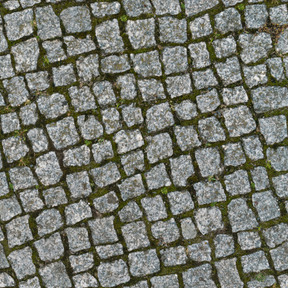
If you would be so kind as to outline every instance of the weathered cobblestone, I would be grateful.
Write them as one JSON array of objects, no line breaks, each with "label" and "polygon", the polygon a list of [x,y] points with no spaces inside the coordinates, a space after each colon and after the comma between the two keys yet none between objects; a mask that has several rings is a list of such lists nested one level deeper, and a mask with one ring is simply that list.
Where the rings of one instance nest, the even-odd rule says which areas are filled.
[{"label": "weathered cobblestone", "polygon": [[288,159],[287,141],[288,73],[288,14],[287,1],[235,0],[116,0],[87,2],[83,0],[7,0],[0,3],[0,242],[0,287],[41,288],[83,287],[168,288],[241,288],[288,287],[287,267]]}]

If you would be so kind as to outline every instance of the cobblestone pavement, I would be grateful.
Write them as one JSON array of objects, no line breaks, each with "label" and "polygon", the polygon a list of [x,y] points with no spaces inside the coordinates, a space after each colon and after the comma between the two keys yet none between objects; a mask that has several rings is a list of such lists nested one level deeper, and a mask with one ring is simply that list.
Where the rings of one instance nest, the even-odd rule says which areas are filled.
[{"label": "cobblestone pavement", "polygon": [[288,100],[288,15],[288,0],[121,0],[117,1],[63,0],[7,0],[0,3],[0,225],[0,287],[63,288],[69,287],[192,288],[288,288],[288,136],[287,132]]}]

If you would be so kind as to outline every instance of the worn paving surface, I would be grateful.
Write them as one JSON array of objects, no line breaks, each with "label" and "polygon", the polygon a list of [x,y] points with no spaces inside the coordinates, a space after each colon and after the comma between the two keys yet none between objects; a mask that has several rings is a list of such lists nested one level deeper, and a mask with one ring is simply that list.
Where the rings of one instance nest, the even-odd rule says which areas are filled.
[{"label": "worn paving surface", "polygon": [[0,287],[63,288],[67,287],[200,288],[235,288],[288,287],[288,156],[287,121],[288,109],[288,0],[131,0],[113,1],[9,0],[0,3],[0,208]]}]

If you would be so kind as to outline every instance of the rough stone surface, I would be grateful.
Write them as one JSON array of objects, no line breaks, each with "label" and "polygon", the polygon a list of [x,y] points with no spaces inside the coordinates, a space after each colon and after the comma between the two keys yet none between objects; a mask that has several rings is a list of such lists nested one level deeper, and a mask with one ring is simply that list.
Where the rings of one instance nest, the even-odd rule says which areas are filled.
[{"label": "rough stone surface", "polygon": [[275,1],[245,0],[116,0],[86,1],[82,0],[1,0],[0,38],[0,287],[41,288],[84,287],[167,288],[242,288],[287,287],[288,239],[288,152],[287,148],[288,66],[288,0]]}]

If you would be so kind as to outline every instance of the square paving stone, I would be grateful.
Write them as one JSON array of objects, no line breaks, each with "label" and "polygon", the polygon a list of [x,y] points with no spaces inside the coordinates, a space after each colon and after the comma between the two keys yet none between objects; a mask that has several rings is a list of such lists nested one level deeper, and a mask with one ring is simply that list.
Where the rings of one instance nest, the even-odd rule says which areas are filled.
[{"label": "square paving stone", "polygon": [[122,183],[117,185],[120,191],[121,195],[121,196],[124,201],[128,199],[135,198],[145,193],[146,191],[143,183],[142,178],[140,174],[138,174],[136,175],[125,179]]},{"label": "square paving stone", "polygon": [[177,104],[175,104],[175,111],[178,119],[183,120],[190,120],[196,117],[198,113],[197,112],[196,104],[189,100],[183,100],[183,101]]},{"label": "square paving stone", "polygon": [[185,250],[186,249],[182,246],[178,246],[176,247],[172,247],[165,249],[160,250],[161,258],[162,263],[163,261],[164,266],[168,267],[181,265],[185,265],[187,261],[187,256]]},{"label": "square paving stone", "polygon": [[117,19],[114,19],[114,20],[102,22],[102,23],[96,26],[95,33],[100,47],[103,52],[107,54],[110,53],[121,52],[123,51],[124,43],[121,36],[120,37],[120,32],[119,25]]},{"label": "square paving stone", "polygon": [[118,14],[120,11],[121,6],[119,2],[113,1],[115,2],[108,3],[110,2],[102,2],[96,3],[98,2],[92,3],[90,4],[92,11],[93,15],[98,18],[104,18],[105,16],[109,16]]},{"label": "square paving stone", "polygon": [[202,71],[196,71],[192,73],[192,77],[194,81],[194,86],[195,84],[196,89],[204,89],[209,87],[212,86],[212,87],[218,85],[218,82],[215,76],[213,71],[210,68]]},{"label": "square paving stone", "polygon": [[117,243],[115,244],[110,244],[102,246],[98,246],[94,249],[96,249],[97,253],[101,259],[108,259],[112,257],[122,255],[124,254],[123,249],[123,248],[122,244]]},{"label": "square paving stone", "polygon": [[9,193],[9,189],[6,174],[5,176],[5,172],[0,172],[0,196],[3,196]]},{"label": "square paving stone", "polygon": [[47,150],[48,148],[48,140],[45,134],[44,133],[43,129],[39,128],[35,128],[28,131],[27,135],[32,145],[33,151],[37,153],[38,152],[42,152]]},{"label": "square paving stone", "polygon": [[146,118],[147,128],[149,132],[154,132],[159,131],[167,127],[174,125],[174,120],[172,112],[168,102],[166,102],[161,104],[155,105],[148,109],[146,113]]},{"label": "square paving stone", "polygon": [[94,115],[90,115],[84,116],[86,115],[81,115],[77,117],[77,123],[80,129],[81,134],[84,139],[89,140],[93,140],[103,135],[103,127]]},{"label": "square paving stone", "polygon": [[78,172],[66,175],[66,182],[67,184],[72,198],[79,198],[86,197],[92,193],[92,190],[90,185],[89,178],[87,171],[81,171],[83,172]]},{"label": "square paving stone", "polygon": [[181,8],[180,5],[179,0],[173,0],[168,3],[162,0],[152,0],[153,6],[154,6],[156,11],[156,15],[162,15],[167,14],[176,15],[181,12]]},{"label": "square paving stone", "polygon": [[45,7],[38,7],[35,9],[35,13],[37,26],[37,33],[41,40],[46,40],[51,38],[60,37],[62,36],[62,33],[60,25],[60,21],[59,19],[53,10],[52,6],[47,6]]},{"label": "square paving stone", "polygon": [[263,135],[265,139],[267,144],[270,145],[281,142],[287,137],[287,121],[285,115],[278,115],[280,116],[276,116],[264,118],[260,118],[259,120],[260,130]]},{"label": "square paving stone", "polygon": [[0,79],[4,79],[6,78],[13,77],[15,74],[12,64],[11,60],[11,56],[9,54],[7,55],[0,56]]},{"label": "square paving stone", "polygon": [[251,33],[251,34],[244,33],[239,36],[239,38],[238,42],[242,50],[240,56],[242,60],[245,64],[254,63],[258,61],[263,58],[266,58],[268,53],[272,48],[272,41],[270,35],[267,33],[260,33],[255,35]]},{"label": "square paving stone", "polygon": [[113,90],[112,85],[109,81],[103,81],[99,82],[95,82],[95,83],[93,86],[93,92],[96,97],[97,101],[102,108],[107,107],[105,106],[110,106],[116,103],[116,98]]},{"label": "square paving stone", "polygon": [[217,63],[215,64],[217,72],[220,77],[221,78],[224,85],[229,85],[242,80],[240,65],[239,61],[237,57],[230,57],[232,58],[228,58],[225,62],[221,63]]},{"label": "square paving stone", "polygon": [[266,65],[258,65],[254,66],[243,66],[243,70],[246,84],[247,84],[249,88],[263,84],[267,83],[268,82],[267,73],[267,69]]},{"label": "square paving stone", "polygon": [[215,53],[216,57],[219,58],[229,57],[230,56],[237,53],[237,44],[234,37],[231,35],[225,38],[219,39],[214,40],[212,43]]},{"label": "square paving stone", "polygon": [[64,247],[59,233],[55,233],[49,237],[45,239],[46,238],[43,238],[39,240],[34,243],[35,248],[36,248],[40,258],[43,261],[50,261],[58,259],[64,254]]},{"label": "square paving stone", "polygon": [[168,216],[166,210],[165,205],[161,196],[159,195],[158,195],[154,197],[148,197],[141,199],[141,204],[145,211],[148,221],[155,221],[166,218]]},{"label": "square paving stone", "polygon": [[171,184],[171,182],[166,169],[165,165],[162,163],[155,166],[149,171],[145,173],[145,177],[148,187],[149,190],[156,189],[166,186],[170,186]]},{"label": "square paving stone", "polygon": [[222,260],[216,263],[215,265],[218,273],[218,277],[222,287],[230,287],[239,288],[243,287],[243,283],[238,272],[236,264],[236,258],[231,258],[233,259],[228,259]]},{"label": "square paving stone", "polygon": [[10,248],[21,245],[33,239],[33,236],[29,226],[29,218],[31,218],[27,215],[24,216],[15,218],[9,222],[6,226],[8,244]]},{"label": "square paving stone", "polygon": [[119,154],[123,154],[131,151],[141,147],[144,145],[144,141],[141,133],[139,129],[135,129],[137,130],[131,130],[127,131],[123,130],[120,131],[114,136],[114,140],[117,145],[117,150]]},{"label": "square paving stone", "polygon": [[89,237],[87,229],[83,227],[72,227],[74,228],[69,228],[65,229],[65,231],[68,241],[69,246],[69,250],[73,253],[75,253],[79,251],[88,249],[92,246],[91,245],[89,241]]},{"label": "square paving stone", "polygon": [[[187,23],[185,19],[178,19],[174,17],[167,16],[165,17],[158,18],[159,27],[160,33],[160,41],[166,43],[183,43],[187,41]],[[168,6],[166,2],[165,5],[161,5],[162,9],[167,9]],[[164,1],[162,0],[155,0],[158,1]],[[174,14],[176,11],[178,10],[174,10]],[[168,3],[170,4],[172,1]]]},{"label": "square paving stone", "polygon": [[189,257],[192,261],[199,262],[207,261],[211,261],[211,249],[208,241],[206,239],[205,241],[187,246],[187,253]]},{"label": "square paving stone", "polygon": [[188,68],[187,53],[187,49],[181,46],[178,46],[174,47],[167,47],[163,49],[162,54],[162,61],[164,65],[165,74],[167,75],[175,73],[185,72]]},{"label": "square paving stone", "polygon": [[236,137],[241,136],[245,134],[247,134],[255,130],[256,126],[254,119],[250,110],[247,106],[239,106],[236,108],[232,108],[224,110],[223,115],[225,120],[225,124],[231,137]]},{"label": "square paving stone", "polygon": [[196,227],[191,218],[185,218],[180,220],[181,225],[181,229],[182,235],[185,240],[194,239],[197,235],[197,231]]},{"label": "square paving stone", "polygon": [[209,52],[207,49],[207,44],[204,42],[198,42],[200,43],[195,43],[191,44],[188,46],[190,53],[191,57],[193,60],[193,68],[194,66],[197,70],[198,69],[209,66],[211,64],[210,59]]},{"label": "square paving stone", "polygon": [[123,99],[131,100],[135,98],[137,96],[136,85],[136,80],[134,75],[129,73],[128,74],[122,75],[117,78],[116,84],[117,84],[120,91],[120,97]]},{"label": "square paving stone", "polygon": [[104,244],[113,243],[118,241],[118,237],[114,227],[114,223],[115,217],[111,216],[109,217],[102,218],[90,220],[88,223],[91,231],[92,233],[92,237],[94,245]]},{"label": "square paving stone", "polygon": [[199,204],[199,205],[203,205],[217,202],[221,202],[226,200],[226,196],[222,185],[221,182],[217,181],[209,182],[211,181],[202,181],[204,182],[200,182],[193,184],[193,187],[196,192],[197,200]]},{"label": "square paving stone", "polygon": [[42,192],[46,204],[49,208],[58,206],[67,203],[67,198],[64,190],[62,187],[58,186],[53,188],[47,189]]},{"label": "square paving stone", "polygon": [[63,156],[64,156],[63,160],[63,164],[65,167],[70,166],[79,166],[88,165],[90,162],[90,149],[86,145],[82,145],[82,146],[66,150],[67,151],[63,151]]},{"label": "square paving stone", "polygon": [[131,222],[137,220],[141,218],[143,214],[139,207],[137,203],[133,201],[129,201],[118,213],[119,217],[122,222]]},{"label": "square paving stone", "polygon": [[154,79],[146,79],[144,80],[139,80],[138,82],[138,86],[140,90],[143,100],[149,102],[155,101],[159,99],[165,99],[166,97],[164,92],[164,88],[162,83],[161,82],[161,81]]},{"label": "square paving stone", "polygon": [[237,235],[238,238],[238,242],[242,250],[250,250],[254,249],[259,248],[262,246],[260,237],[258,233],[259,232],[239,232]]},{"label": "square paving stone", "polygon": [[277,202],[276,198],[273,195],[271,191],[265,191],[267,192],[262,192],[253,194],[252,197],[252,202],[257,211],[261,221],[267,221],[280,217],[280,209]]},{"label": "square paving stone", "polygon": [[159,221],[151,225],[151,232],[154,238],[158,240],[159,245],[165,245],[172,242],[176,241],[180,236],[179,230],[177,226],[176,222],[174,218],[169,219],[171,220],[163,221]]},{"label": "square paving stone", "polygon": [[130,176],[134,174],[139,171],[143,171],[145,167],[144,162],[144,153],[140,150],[136,151],[133,151],[122,156],[121,157],[121,163],[127,176]]},{"label": "square paving stone", "polygon": [[29,151],[29,149],[25,143],[21,136],[13,136],[6,139],[2,140],[2,143],[3,149],[7,162],[10,163],[17,161],[26,156],[26,155]]},{"label": "square paving stone", "polygon": [[5,27],[7,32],[7,36],[10,41],[14,41],[30,35],[33,33],[33,28],[32,24],[33,20],[33,10],[31,9],[25,9],[25,10],[8,14],[4,16]]},{"label": "square paving stone", "polygon": [[243,146],[244,146],[244,150],[247,156],[251,159],[255,161],[256,160],[263,159],[264,157],[262,144],[258,136],[250,136],[248,137],[242,138]]},{"label": "square paving stone", "polygon": [[209,16],[210,15],[206,14],[204,16],[196,18],[196,19],[190,22],[190,29],[192,34],[192,38],[195,39],[207,36],[211,34],[213,32]]},{"label": "square paving stone", "polygon": [[153,51],[149,52],[136,54],[131,54],[130,56],[133,62],[134,67],[134,71],[138,74],[143,77],[160,76],[162,75],[161,66],[159,59],[159,55],[158,51]]},{"label": "square paving stone", "polygon": [[131,67],[129,63],[128,55],[122,55],[118,56],[114,55],[111,55],[101,60],[101,71],[104,73],[112,74],[121,73],[130,70]]},{"label": "square paving stone", "polygon": [[50,85],[49,81],[48,76],[49,75],[47,71],[41,71],[39,72],[31,73],[27,73],[25,76],[26,79],[28,84],[29,89],[33,92],[42,91],[48,89]]},{"label": "square paving stone", "polygon": [[74,119],[71,117],[67,117],[57,122],[49,124],[46,125],[47,130],[50,137],[51,138],[56,149],[62,149],[75,144],[79,141],[79,137],[75,126]]},{"label": "square paving stone", "polygon": [[92,252],[88,252],[88,253],[76,255],[73,255],[69,256],[69,261],[71,266],[74,273],[78,273],[81,272],[86,271],[92,268],[94,263],[94,259],[93,254]]},{"label": "square paving stone", "polygon": [[69,92],[69,95],[72,100],[71,102],[76,112],[81,112],[86,111],[92,109],[96,109],[95,99],[90,90],[89,87],[85,86],[82,88],[78,88],[74,86],[68,89]]},{"label": "square paving stone", "polygon": [[211,91],[201,94],[196,97],[197,104],[199,109],[202,113],[211,112],[215,110],[220,106],[220,102],[217,90],[215,89],[211,89]]},{"label": "square paving stone", "polygon": [[63,226],[63,222],[62,217],[59,211],[54,208],[50,209],[49,209],[42,212],[41,213],[36,219],[38,233],[40,237],[44,235],[48,234],[57,230],[61,227]]},{"label": "square paving stone", "polygon": [[105,287],[113,287],[127,282],[130,281],[130,276],[129,276],[127,264],[121,259],[108,263],[101,263],[98,268],[98,277],[101,285]]},{"label": "square paving stone", "polygon": [[219,230],[224,228],[224,224],[222,220],[222,214],[220,209],[216,207],[211,207],[213,208],[202,208],[198,209],[195,213],[195,218],[197,226],[201,234],[204,235],[210,233],[210,232]]},{"label": "square paving stone", "polygon": [[[18,76],[19,77],[14,77],[8,80],[4,80],[3,82],[3,86],[4,86],[8,94],[8,98],[9,102],[13,108],[14,107],[19,106],[24,103],[28,100],[29,94],[24,81],[24,77]],[[0,67],[6,67],[6,71],[8,68],[8,72],[9,71],[7,63],[1,63],[1,56],[0,58],[0,62],[1,66]],[[1,77],[1,71],[0,73],[0,79]],[[10,77],[14,75],[11,75],[7,77]]]},{"label": "square paving stone", "polygon": [[245,163],[246,161],[246,160],[243,149],[242,148],[241,143],[237,142],[239,143],[229,143],[225,145],[222,146],[222,148],[224,152],[224,162],[225,166],[234,166],[236,167]]},{"label": "square paving stone", "polygon": [[44,204],[42,200],[39,196],[39,193],[37,189],[28,189],[30,190],[25,190],[25,191],[20,193],[20,198],[22,203],[23,209],[24,207],[25,212],[31,212],[36,211],[43,208]]},{"label": "square paving stone", "polygon": [[284,171],[288,170],[288,161],[287,163],[288,155],[288,150],[286,146],[281,146],[274,149],[272,148],[268,148],[266,153],[267,157],[267,160],[270,161],[271,166],[277,171]]},{"label": "square paving stone", "polygon": [[88,81],[92,80],[93,77],[95,77],[99,76],[99,63],[98,56],[97,54],[93,54],[85,57],[81,56],[80,56],[76,62],[76,64],[78,75],[83,81]]},{"label": "square paving stone", "polygon": [[84,220],[92,217],[92,212],[89,203],[83,200],[80,200],[79,202],[71,204],[65,207],[65,216],[67,225],[73,225]]},{"label": "square paving stone", "polygon": [[156,45],[155,36],[154,38],[155,32],[155,23],[153,18],[149,18],[149,19],[138,20],[132,21],[128,20],[126,25],[126,29],[130,42],[131,43],[133,48],[136,49],[152,47]]},{"label": "square paving stone", "polygon": [[241,16],[238,11],[234,8],[227,8],[227,9],[222,12],[221,12],[215,16],[215,28],[218,30],[222,33],[237,31],[242,29]]},{"label": "square paving stone", "polygon": [[173,152],[172,144],[172,140],[169,134],[167,133],[162,133],[151,137],[147,137],[146,140],[148,143],[148,145],[146,149],[147,157],[150,163],[154,163],[158,162],[158,161],[172,156]]},{"label": "square paving stone", "polygon": [[255,5],[247,5],[245,8],[245,26],[250,29],[257,29],[265,25],[266,22],[268,17],[268,13],[267,10],[266,5],[261,4],[257,4]]},{"label": "square paving stone", "polygon": [[265,254],[263,251],[259,251],[251,254],[242,256],[241,258],[241,262],[243,269],[244,273],[259,272],[263,270],[269,269],[269,264]]},{"label": "square paving stone", "polygon": [[195,128],[193,127],[195,126],[182,126],[178,125],[174,127],[174,131],[176,138],[177,143],[181,150],[184,151],[190,150],[194,148],[195,147],[199,147],[201,144],[199,137]]},{"label": "square paving stone", "polygon": [[205,0],[185,0],[185,10],[186,14],[188,17],[192,16],[201,12],[212,8],[218,4],[219,4],[219,1],[217,0],[212,0],[208,2]]},{"label": "square paving stone", "polygon": [[30,188],[38,183],[32,173],[31,169],[28,167],[14,167],[9,170],[9,174],[11,182],[12,182],[13,188],[15,190]]},{"label": "square paving stone", "polygon": [[20,250],[16,250],[10,253],[8,257],[8,259],[11,264],[12,268],[14,271],[18,279],[22,279],[27,276],[35,274],[36,270],[36,268],[32,260],[32,250],[29,246]]},{"label": "square paving stone", "polygon": [[225,257],[234,253],[235,249],[234,248],[234,241],[232,236],[225,234],[219,234],[214,238],[215,254],[216,258]]},{"label": "square paving stone", "polygon": [[131,17],[137,17],[143,14],[144,14],[152,13],[152,6],[149,0],[124,0],[123,3],[124,8],[127,14]]},{"label": "square paving stone", "polygon": [[46,57],[47,57],[49,62],[52,63],[53,63],[64,60],[67,58],[66,54],[63,48],[63,44],[60,40],[56,39],[58,40],[46,41],[41,44],[46,51]]},{"label": "square paving stone", "polygon": [[147,233],[146,227],[144,222],[140,221],[136,222],[127,224],[126,225],[121,227],[122,234],[126,243],[128,251],[132,251],[137,249],[146,247],[150,246],[150,242]]},{"label": "square paving stone", "polygon": [[246,194],[251,192],[251,189],[247,171],[243,170],[237,170],[231,174],[227,175],[224,176],[226,189],[231,196]]},{"label": "square paving stone", "polygon": [[15,196],[11,196],[13,197],[1,199],[0,202],[0,220],[3,221],[7,221],[13,218],[13,217],[22,213],[22,210],[20,205],[16,197]]},{"label": "square paving stone", "polygon": [[74,73],[73,66],[72,64],[67,64],[69,65],[63,65],[58,67],[54,67],[52,68],[53,76],[53,80],[56,87],[62,86],[66,86],[76,81],[76,77]]},{"label": "square paving stone", "polygon": [[200,170],[201,174],[203,177],[207,177],[212,175],[216,175],[220,173],[222,169],[221,165],[220,154],[217,148],[202,148],[204,149],[200,149],[196,150],[195,154],[196,160]]},{"label": "square paving stone", "polygon": [[94,159],[96,163],[100,163],[107,159],[110,159],[114,157],[114,154],[112,145],[110,141],[106,140],[102,141],[104,142],[99,142],[95,144],[92,145],[92,151]]},{"label": "square paving stone", "polygon": [[37,98],[37,102],[40,113],[44,115],[47,118],[56,118],[61,115],[65,114],[68,110],[68,103],[64,95],[57,93],[53,93],[52,95],[46,96],[41,96]]},{"label": "square paving stone", "polygon": [[104,195],[94,199],[93,202],[95,209],[101,213],[109,213],[113,211],[118,208],[119,204],[119,201],[117,196],[115,192],[113,191],[111,191]]},{"label": "square paving stone", "polygon": [[130,270],[131,275],[135,277],[140,277],[156,273],[156,272],[160,271],[160,262],[158,257],[156,253],[156,250],[151,249],[149,250],[143,251],[130,253],[128,256],[128,259]]},{"label": "square paving stone", "polygon": [[235,232],[251,229],[258,227],[258,223],[252,210],[248,207],[247,203],[244,199],[240,198],[231,201],[228,205],[228,215],[230,223],[232,227],[232,231]]},{"label": "square paving stone", "polygon": [[[88,7],[82,6],[73,6],[75,7],[70,7],[65,9],[61,12],[60,17],[67,33],[74,33],[90,31],[92,29],[90,13]],[[73,19],[72,23],[71,19]]]},{"label": "square paving stone", "polygon": [[184,285],[185,288],[201,287],[206,288],[215,288],[217,287],[213,280],[212,279],[212,268],[210,264],[204,264],[200,266],[195,268],[191,268],[184,272],[182,272],[182,274]]},{"label": "square paving stone", "polygon": [[14,45],[11,49],[11,53],[13,54],[15,63],[15,67],[18,73],[19,72],[28,72],[34,70],[36,70],[37,66],[38,58],[40,53],[39,49],[38,42],[35,37],[30,39],[22,42],[18,44]]},{"label": "square paving stone", "polygon": [[[250,171],[252,176],[253,182],[255,186],[255,190],[257,191],[262,190],[268,188],[270,184],[269,183],[268,175],[266,170],[265,167],[259,166]],[[273,182],[273,177],[272,180]]]},{"label": "square paving stone", "polygon": [[55,288],[62,287],[72,287],[72,285],[71,281],[68,276],[66,268],[62,262],[58,261],[53,263],[47,264],[42,268],[39,269],[40,277],[41,275],[42,280],[47,287]]},{"label": "square paving stone", "polygon": [[179,97],[183,95],[188,94],[192,92],[192,87],[191,80],[189,74],[183,74],[185,75],[171,76],[166,78],[167,91],[171,98]]},{"label": "square paving stone", "polygon": [[19,117],[20,116],[22,123],[22,125],[29,125],[34,124],[37,122],[38,118],[38,113],[36,109],[37,109],[37,107],[35,103],[30,104],[25,106],[22,106],[20,109]]},{"label": "square paving stone", "polygon": [[116,108],[109,108],[101,111],[102,116],[102,120],[104,124],[105,130],[105,131],[107,134],[111,134],[115,132],[121,128],[122,126],[121,122],[120,121],[120,114]]},{"label": "square paving stone", "polygon": [[144,120],[143,116],[142,115],[142,111],[140,107],[137,107],[133,104],[131,104],[131,105],[123,107],[122,110],[122,115],[123,119],[128,127],[133,127],[133,126],[141,124]]},{"label": "square paving stone", "polygon": [[19,130],[20,128],[20,124],[19,119],[16,112],[11,112],[13,113],[2,114],[1,117],[1,127],[4,134],[10,133],[16,130]]},{"label": "square paving stone", "polygon": [[171,159],[170,157],[170,164],[172,180],[174,185],[177,186],[186,186],[188,178],[195,174],[194,169],[192,162],[191,156],[189,155],[181,155],[181,156]]}]

